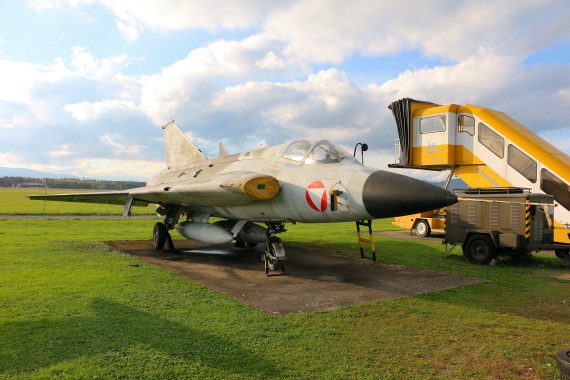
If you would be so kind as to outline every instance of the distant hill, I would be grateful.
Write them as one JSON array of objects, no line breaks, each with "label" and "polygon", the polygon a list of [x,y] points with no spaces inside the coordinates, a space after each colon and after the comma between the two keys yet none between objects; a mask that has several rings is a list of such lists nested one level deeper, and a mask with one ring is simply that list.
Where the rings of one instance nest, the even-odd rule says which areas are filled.
[{"label": "distant hill", "polygon": [[[467,188],[469,187],[462,179],[458,178],[453,178],[450,182],[449,186],[448,187],[449,190],[456,188]],[[430,182],[433,184],[439,187],[443,187],[445,183],[445,181],[441,181],[439,182]]]},{"label": "distant hill", "polygon": [[40,178],[16,176],[4,176],[0,178],[0,187],[12,188],[21,187],[27,187],[31,184],[34,188],[38,185],[54,189],[72,189],[95,190],[123,190],[146,186],[146,182],[132,181],[95,180],[89,179],[84,180],[77,178]]},{"label": "distant hill", "polygon": [[67,178],[80,178],[69,174],[59,174],[47,172],[24,168],[14,168],[0,167],[0,177],[22,177],[39,178],[43,179],[48,178],[58,179]]}]

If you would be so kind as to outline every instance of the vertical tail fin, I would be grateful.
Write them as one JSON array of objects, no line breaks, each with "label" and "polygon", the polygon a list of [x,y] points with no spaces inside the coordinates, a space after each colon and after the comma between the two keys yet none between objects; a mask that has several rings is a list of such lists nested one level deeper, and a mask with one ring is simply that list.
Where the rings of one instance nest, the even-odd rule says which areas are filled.
[{"label": "vertical tail fin", "polygon": [[207,158],[191,141],[185,134],[181,132],[179,128],[175,125],[173,120],[171,120],[161,127],[165,130],[165,133],[166,163],[168,168],[173,168],[196,163],[207,160]]},{"label": "vertical tail fin", "polygon": [[222,142],[219,142],[219,157],[224,157],[230,154],[228,152],[227,150]]}]

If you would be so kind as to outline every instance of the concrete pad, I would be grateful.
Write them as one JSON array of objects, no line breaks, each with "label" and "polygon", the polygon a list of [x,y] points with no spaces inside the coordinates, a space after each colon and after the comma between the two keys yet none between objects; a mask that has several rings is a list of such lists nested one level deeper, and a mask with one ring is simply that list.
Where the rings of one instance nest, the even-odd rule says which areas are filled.
[{"label": "concrete pad", "polygon": [[173,273],[202,284],[213,290],[227,295],[270,314],[279,315],[328,309],[402,296],[415,295],[483,282],[484,279],[384,263],[374,262],[367,260],[287,247],[286,276],[266,276],[261,258],[263,251],[262,244],[253,250],[235,252],[231,245],[211,246],[188,240],[174,242],[177,249],[173,252],[160,252],[153,250],[152,241],[119,241],[107,243],[116,249],[140,258],[147,262],[165,268]]}]

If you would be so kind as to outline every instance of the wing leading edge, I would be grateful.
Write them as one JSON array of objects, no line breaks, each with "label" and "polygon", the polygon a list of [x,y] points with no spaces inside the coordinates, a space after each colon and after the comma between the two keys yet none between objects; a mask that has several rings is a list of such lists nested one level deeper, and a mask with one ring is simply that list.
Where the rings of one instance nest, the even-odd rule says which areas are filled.
[{"label": "wing leading edge", "polygon": [[[28,198],[32,200],[51,201],[71,202],[88,203],[107,204],[124,205],[130,197],[128,189],[123,191],[113,192],[92,192],[78,193],[64,194],[42,195],[36,195],[28,196]],[[146,207],[149,202],[137,199],[133,205],[138,206]]]},{"label": "wing leading edge", "polygon": [[134,200],[134,206],[146,206],[150,203],[189,206],[202,206],[221,207],[242,205],[256,201],[272,199],[280,190],[279,181],[271,176],[249,171],[237,171],[228,173],[223,173],[201,178],[194,178],[189,180],[169,183],[114,192],[101,192],[66,194],[42,195],[28,196],[32,200],[74,202],[124,205],[130,199]]}]

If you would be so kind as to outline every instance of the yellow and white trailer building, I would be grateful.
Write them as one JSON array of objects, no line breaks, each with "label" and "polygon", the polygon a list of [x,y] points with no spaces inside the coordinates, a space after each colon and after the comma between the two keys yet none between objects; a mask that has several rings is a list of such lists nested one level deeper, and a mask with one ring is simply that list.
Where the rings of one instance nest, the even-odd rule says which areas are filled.
[{"label": "yellow and white trailer building", "polygon": [[[399,138],[396,145],[399,146],[396,163],[388,166],[395,168],[410,168],[443,171],[451,170],[454,175],[460,178],[470,187],[516,187],[529,188],[533,192],[553,195],[556,204],[554,241],[570,244],[570,157],[504,113],[478,106],[453,104],[441,105],[406,98],[392,103],[389,107],[392,111],[397,123]],[[407,228],[415,228],[419,222],[428,223],[430,229],[443,228],[443,222],[436,216],[428,214],[397,218],[394,224]]]}]

